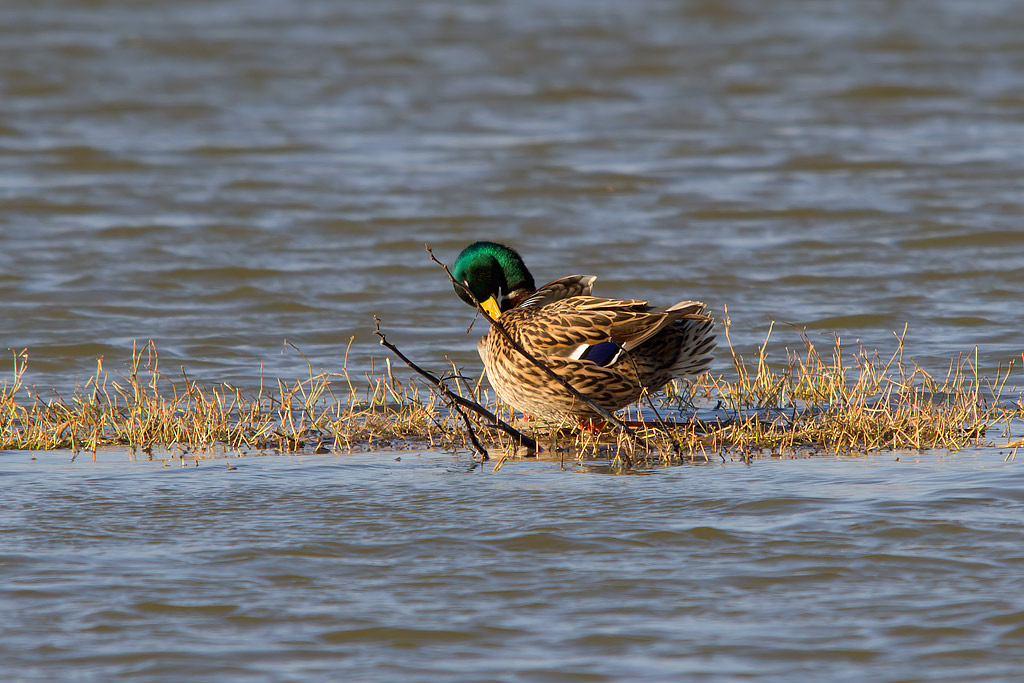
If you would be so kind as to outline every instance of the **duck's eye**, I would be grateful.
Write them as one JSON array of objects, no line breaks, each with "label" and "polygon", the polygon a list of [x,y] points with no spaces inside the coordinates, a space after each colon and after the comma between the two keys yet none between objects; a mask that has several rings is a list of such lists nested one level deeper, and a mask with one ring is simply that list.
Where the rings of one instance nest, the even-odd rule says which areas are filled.
[{"label": "duck's eye", "polygon": [[464,281],[460,287],[459,284],[453,284],[453,287],[458,297],[468,305],[475,307],[476,305],[468,290],[469,286],[468,281]]}]

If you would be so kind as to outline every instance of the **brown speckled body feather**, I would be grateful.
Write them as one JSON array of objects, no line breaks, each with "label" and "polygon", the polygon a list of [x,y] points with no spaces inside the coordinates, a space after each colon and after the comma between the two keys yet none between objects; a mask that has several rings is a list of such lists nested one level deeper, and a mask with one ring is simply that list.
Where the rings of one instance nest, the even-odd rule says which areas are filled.
[{"label": "brown speckled body feather", "polygon": [[[704,304],[687,300],[666,309],[651,306],[644,300],[615,300],[588,296],[594,278],[571,276],[547,285],[501,316],[500,322],[515,340],[581,393],[612,412],[638,400],[644,391],[656,392],[673,378],[697,375],[707,370],[715,344],[712,321]],[[502,399],[520,411],[543,421],[555,422],[599,417],[591,408],[578,400],[511,346],[501,333],[491,329],[480,341],[478,347],[490,382]],[[624,350],[607,367],[570,357],[582,344],[595,344],[611,340],[622,344]]]}]

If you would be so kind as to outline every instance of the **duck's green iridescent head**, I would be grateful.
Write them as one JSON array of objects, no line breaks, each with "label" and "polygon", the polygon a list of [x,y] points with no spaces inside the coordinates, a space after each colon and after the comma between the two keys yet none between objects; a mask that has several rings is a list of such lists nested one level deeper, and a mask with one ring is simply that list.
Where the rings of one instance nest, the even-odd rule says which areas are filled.
[{"label": "duck's green iridescent head", "polygon": [[[456,280],[466,285],[490,316],[495,319],[535,291],[534,280],[519,254],[509,246],[487,241],[478,241],[468,246],[459,254],[454,265],[453,274]],[[461,288],[455,286],[455,291],[463,301],[472,306],[473,302]]]}]

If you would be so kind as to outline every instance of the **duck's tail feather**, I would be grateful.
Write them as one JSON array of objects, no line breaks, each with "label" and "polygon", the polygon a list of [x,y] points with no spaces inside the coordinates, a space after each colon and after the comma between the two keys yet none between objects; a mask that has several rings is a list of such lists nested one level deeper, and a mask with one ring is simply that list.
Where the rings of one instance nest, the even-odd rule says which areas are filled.
[{"label": "duck's tail feather", "polygon": [[714,328],[714,321],[705,305],[700,302],[688,301],[679,303],[668,309],[669,311],[684,310],[695,317],[677,321],[674,325],[680,334],[679,355],[670,370],[671,375],[679,378],[696,376],[707,371],[713,359],[712,352],[717,346]]}]

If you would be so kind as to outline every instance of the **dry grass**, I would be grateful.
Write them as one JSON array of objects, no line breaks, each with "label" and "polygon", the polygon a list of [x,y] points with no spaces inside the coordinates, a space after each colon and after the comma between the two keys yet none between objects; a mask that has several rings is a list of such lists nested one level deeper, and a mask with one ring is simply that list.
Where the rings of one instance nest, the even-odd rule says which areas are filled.
[{"label": "dry grass", "polygon": [[801,331],[802,349],[786,351],[786,363],[773,366],[765,355],[769,339],[758,348],[757,358],[749,362],[733,351],[727,317],[725,327],[736,378],[704,376],[693,387],[698,394],[721,401],[728,417],[704,430],[703,443],[713,451],[736,449],[777,454],[820,451],[836,453],[938,449],[955,450],[982,444],[988,431],[1001,424],[1004,435],[1024,418],[1020,394],[1010,396],[1009,382],[1016,366],[1014,360],[997,370],[995,378],[978,376],[977,349],[950,361],[945,375],[937,378],[904,357],[905,330],[896,337],[896,350],[886,358],[860,348],[845,349],[838,335],[825,356]]},{"label": "dry grass", "polygon": [[[105,446],[122,446],[149,453],[155,448],[207,451],[221,446],[227,449],[286,452],[393,448],[408,440],[434,448],[462,445],[449,417],[413,382],[404,384],[388,371],[384,377],[366,377],[358,389],[345,370],[335,374],[309,372],[308,376],[291,382],[277,380],[269,384],[261,377],[259,389],[247,393],[226,383],[204,388],[183,373],[175,378],[161,372],[156,344],[150,342],[134,351],[126,373],[105,371],[100,360],[93,376],[70,396],[45,401],[25,390],[24,381],[28,356],[25,351],[15,353],[13,379],[0,386],[0,449],[48,450],[52,449],[93,450]],[[32,400],[26,403],[16,400],[27,393]]]},{"label": "dry grass", "polygon": [[[838,337],[825,354],[801,334],[801,347],[779,363],[770,363],[764,343],[752,361],[732,352],[734,376],[706,376],[693,383],[673,384],[657,408],[651,403],[642,416],[635,409],[624,416],[634,424],[635,440],[615,431],[549,430],[543,444],[549,452],[577,457],[600,455],[622,465],[769,454],[852,453],[937,448],[955,450],[982,443],[988,431],[1001,424],[1005,435],[1024,418],[1020,395],[1010,396],[1014,362],[990,379],[977,375],[977,352],[952,360],[944,377],[936,377],[904,359],[903,336],[897,336],[897,350],[888,357],[845,348]],[[13,378],[0,386],[0,449],[53,449],[92,450],[113,444],[150,454],[154,448],[207,452],[222,448],[236,451],[319,452],[413,447],[468,448],[467,429],[430,388],[394,376],[389,363],[383,373],[370,373],[354,383],[344,366],[339,373],[315,373],[310,363],[308,376],[291,382],[261,380],[259,389],[246,393],[226,383],[203,388],[183,372],[172,378],[162,373],[156,346],[151,342],[134,351],[125,372],[107,372],[100,360],[93,376],[69,396],[44,401],[24,387],[28,356],[25,351],[15,353]],[[486,446],[504,451],[497,468],[511,452],[508,438],[473,418]],[[445,382],[455,393],[480,401],[482,391],[452,369]],[[685,421],[665,424],[660,415],[689,415]],[[485,400],[491,410],[511,418],[508,410]]]}]

